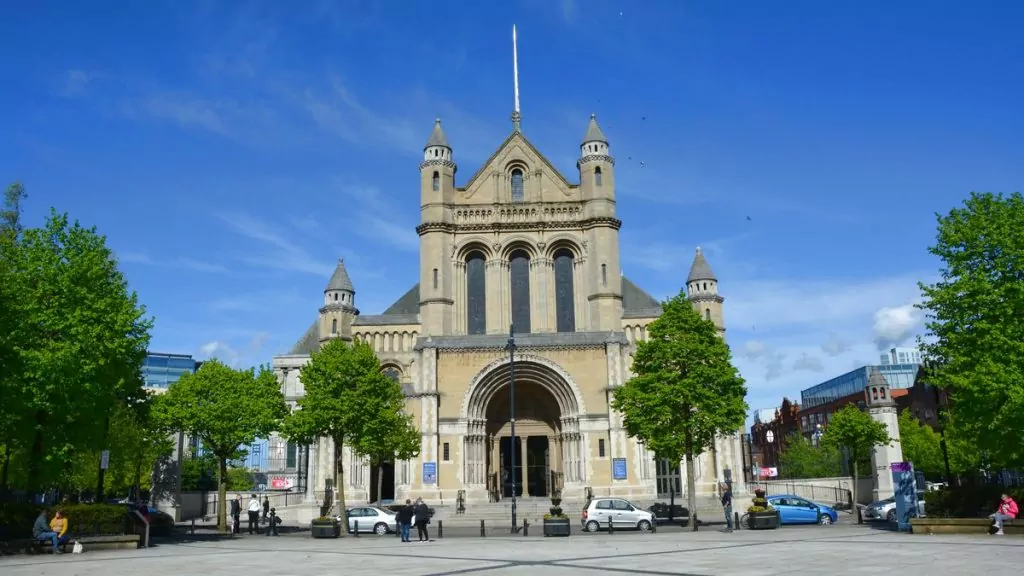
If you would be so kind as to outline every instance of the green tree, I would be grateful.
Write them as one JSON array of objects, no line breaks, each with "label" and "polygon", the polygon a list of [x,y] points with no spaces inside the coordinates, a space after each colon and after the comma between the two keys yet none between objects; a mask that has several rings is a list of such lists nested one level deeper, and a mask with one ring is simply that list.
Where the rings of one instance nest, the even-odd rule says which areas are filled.
[{"label": "green tree", "polygon": [[838,451],[832,446],[821,444],[817,446],[795,431],[785,441],[783,450],[779,456],[779,477],[784,478],[822,478],[839,476],[841,471],[841,457]]},{"label": "green tree", "polygon": [[19,246],[21,227],[21,203],[26,197],[23,186],[15,182],[5,190],[3,211],[0,215],[0,498],[7,492],[11,457],[20,447],[16,442],[29,434],[23,429],[27,424],[23,417],[27,410],[29,393],[22,377],[23,370],[19,350],[24,348],[23,339],[27,325],[23,318],[23,304],[24,292],[20,287],[21,278],[17,263],[20,259]]},{"label": "green tree", "polygon": [[360,421],[356,427],[360,432],[357,443],[354,448],[357,453],[370,459],[371,465],[378,468],[376,492],[378,500],[381,496],[383,480],[383,467],[385,463],[411,459],[419,454],[421,443],[421,434],[413,424],[411,415],[405,412],[405,397],[400,384],[378,371],[376,376],[369,375],[360,381],[355,391],[358,399],[358,405],[362,407]]},{"label": "green tree", "polygon": [[866,412],[859,409],[856,405],[850,404],[833,413],[822,437],[822,443],[838,451],[844,448],[849,452],[850,459],[853,463],[853,474],[852,493],[853,501],[857,503],[857,495],[856,491],[859,468],[865,459],[869,459],[876,445],[887,444],[891,442],[886,425],[875,420]]},{"label": "green tree", "polygon": [[[216,457],[219,502],[225,502],[228,488],[228,462],[243,453],[241,447],[246,446],[276,430],[287,413],[287,407],[275,376],[269,368],[235,370],[216,360],[205,361],[195,374],[186,373],[162,395],[158,397],[157,407],[162,421],[167,428],[183,431],[200,442],[204,451]],[[221,505],[218,509],[218,525],[221,532],[227,532],[226,508]]]},{"label": "green tree", "polygon": [[148,345],[151,323],[117,267],[117,263],[103,236],[52,210],[43,228],[22,229],[12,255],[16,288],[21,292],[18,321],[28,328],[19,335],[17,386],[11,402],[3,401],[5,435],[21,468],[27,470],[26,486],[30,491],[53,484],[66,474],[68,464],[78,453],[102,450],[106,442],[107,424],[117,405],[142,396],[141,365]]},{"label": "green tree", "polygon": [[286,420],[281,435],[301,444],[312,444],[323,437],[330,438],[334,445],[333,487],[338,498],[342,525],[348,525],[344,488],[345,477],[343,451],[346,444],[358,452],[362,450],[373,451],[375,432],[378,423],[375,410],[365,408],[366,390],[376,387],[389,387],[394,383],[381,373],[380,363],[373,350],[368,344],[360,342],[350,344],[338,339],[331,339],[319,350],[312,353],[309,361],[300,371],[305,393],[297,402],[298,406]]},{"label": "green tree", "polygon": [[[663,303],[661,316],[648,326],[649,339],[638,343],[632,367],[635,376],[614,392],[612,407],[623,415],[624,427],[629,435],[641,441],[659,457],[677,463],[685,458],[687,471],[688,508],[696,511],[694,457],[713,447],[716,436],[735,433],[744,423],[747,410],[744,381],[732,364],[730,350],[711,321],[703,319],[682,290],[678,295]],[[691,522],[695,531],[698,523]]]},{"label": "green tree", "polygon": [[923,353],[935,365],[929,378],[932,384],[949,389],[960,434],[980,452],[985,452],[994,464],[1004,467],[1024,467],[1024,449],[1020,440],[1024,431],[1024,346],[1024,265],[1024,196],[1017,192],[1008,196],[973,192],[961,208],[954,209],[944,216],[937,215],[938,226],[936,242],[928,251],[941,259],[940,280],[930,285],[921,284],[924,300],[920,307],[926,311],[928,337],[918,341]]},{"label": "green tree", "polygon": [[915,470],[919,470],[928,478],[940,478],[944,476],[945,469],[939,434],[929,426],[922,423],[907,410],[903,410],[899,416],[899,425],[900,439],[904,460],[914,464]]}]

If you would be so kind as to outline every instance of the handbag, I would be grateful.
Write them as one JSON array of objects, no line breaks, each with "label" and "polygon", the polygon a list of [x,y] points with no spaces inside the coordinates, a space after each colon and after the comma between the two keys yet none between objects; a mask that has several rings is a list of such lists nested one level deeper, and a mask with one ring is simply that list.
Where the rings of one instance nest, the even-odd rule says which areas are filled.
[{"label": "handbag", "polygon": [[83,552],[84,548],[81,542],[77,541],[74,544],[72,552],[74,553],[72,554],[80,554]]}]

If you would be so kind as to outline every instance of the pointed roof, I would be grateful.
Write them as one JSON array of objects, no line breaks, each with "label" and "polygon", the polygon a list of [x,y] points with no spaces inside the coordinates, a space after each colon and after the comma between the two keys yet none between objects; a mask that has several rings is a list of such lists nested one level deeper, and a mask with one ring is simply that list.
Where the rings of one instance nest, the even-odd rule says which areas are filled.
[{"label": "pointed roof", "polygon": [[531,152],[539,158],[542,164],[566,186],[573,186],[557,168],[531,143],[521,131],[513,130],[498,147],[492,154],[477,170],[462,189],[463,190],[469,189],[478,178],[482,176],[500,154],[515,141],[519,141]]},{"label": "pointed roof", "polygon": [[687,282],[691,282],[701,280],[717,280],[702,252],[701,248],[697,246],[695,257],[688,276]]},{"label": "pointed roof", "polygon": [[425,146],[425,148],[436,146],[451,148],[441,125],[441,119],[437,118],[430,136]]},{"label": "pointed roof", "polygon": [[607,144],[608,142],[598,124],[596,118],[596,114],[591,114],[587,130],[583,140],[583,144],[590,142],[599,142]]},{"label": "pointed roof", "polygon": [[339,258],[336,268],[330,279],[325,291],[342,290],[353,292],[355,292],[353,285],[346,270],[343,259]]}]

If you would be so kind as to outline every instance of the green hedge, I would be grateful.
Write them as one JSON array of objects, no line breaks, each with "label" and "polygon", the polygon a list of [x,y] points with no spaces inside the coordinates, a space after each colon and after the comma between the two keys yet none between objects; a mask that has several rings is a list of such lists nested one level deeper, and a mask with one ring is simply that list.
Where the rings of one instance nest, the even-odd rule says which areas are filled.
[{"label": "green hedge", "polygon": [[1006,493],[1019,503],[1024,501],[1024,487],[1010,487],[979,485],[967,485],[959,487],[954,487],[925,493],[925,511],[928,517],[941,518],[983,518],[995,512],[999,503],[1001,495]]},{"label": "green hedge", "polygon": [[[70,523],[69,534],[73,536],[124,534],[128,529],[127,507],[123,505],[91,504],[66,504],[49,507],[51,516],[54,510],[58,509],[62,510]],[[41,509],[39,505],[25,504],[2,504],[0,508],[0,539],[4,540],[26,538],[30,537],[33,524]]]}]

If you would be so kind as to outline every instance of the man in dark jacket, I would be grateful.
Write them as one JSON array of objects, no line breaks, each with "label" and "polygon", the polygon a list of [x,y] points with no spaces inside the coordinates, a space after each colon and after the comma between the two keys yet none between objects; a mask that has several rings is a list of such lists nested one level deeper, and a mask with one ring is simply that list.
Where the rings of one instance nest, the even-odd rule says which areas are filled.
[{"label": "man in dark jacket", "polygon": [[429,523],[430,517],[429,509],[422,499],[418,498],[414,507],[414,513],[415,523],[418,533],[419,542],[429,542],[429,535],[427,525]]},{"label": "man in dark jacket", "polygon": [[241,508],[241,497],[236,495],[236,498],[230,501],[230,507],[229,532],[233,534],[239,533]]},{"label": "man in dark jacket", "polygon": [[44,508],[41,511],[34,524],[32,531],[33,538],[39,541],[52,543],[53,550],[53,554],[61,554],[59,538],[58,534],[51,529],[47,517],[48,510]]},{"label": "man in dark jacket", "polygon": [[397,512],[396,518],[402,543],[406,543],[410,542],[410,530],[413,519],[415,515],[415,511],[411,501],[407,499],[404,506]]}]

